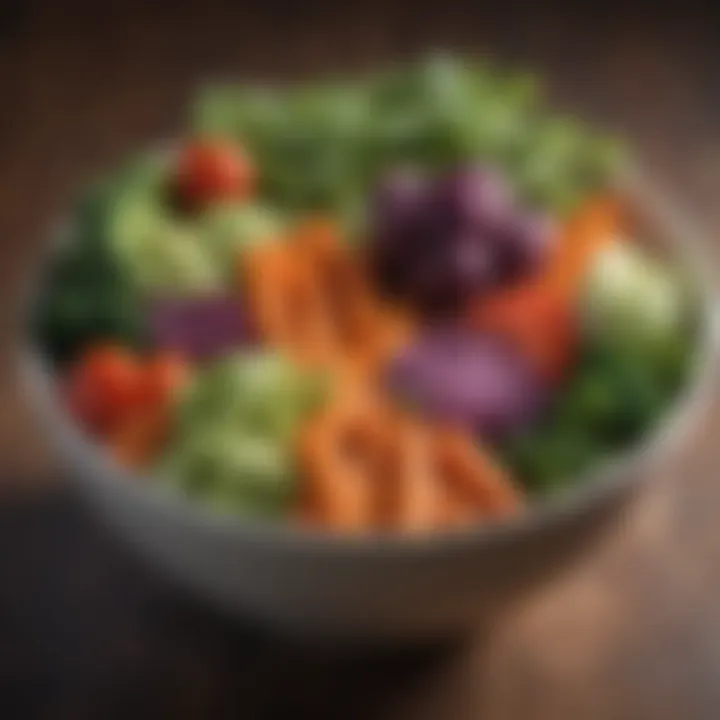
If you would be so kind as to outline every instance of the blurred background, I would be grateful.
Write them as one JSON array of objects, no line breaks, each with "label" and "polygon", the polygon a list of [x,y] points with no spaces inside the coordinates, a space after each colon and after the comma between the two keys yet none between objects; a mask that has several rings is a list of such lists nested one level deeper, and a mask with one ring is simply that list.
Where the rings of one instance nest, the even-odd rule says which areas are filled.
[{"label": "blurred background", "polygon": [[368,658],[287,644],[216,617],[158,579],[105,535],[68,491],[25,406],[14,368],[16,298],[32,272],[44,234],[80,184],[140,145],[171,135],[193,89],[203,80],[228,77],[272,80],[307,77],[326,70],[362,70],[438,48],[486,55],[545,74],[554,102],[627,136],[654,180],[676,198],[706,235],[715,258],[720,210],[715,198],[720,179],[720,7],[712,3],[543,3],[446,0],[442,3],[238,1],[100,3],[80,0],[0,0],[0,328],[0,463],[0,718],[285,718],[539,718],[711,720],[717,716],[720,682],[720,539],[715,529],[718,494],[711,468],[714,425],[710,422],[683,466],[670,472],[637,502],[623,532],[600,548],[588,564],[512,613],[489,632],[457,649]]}]

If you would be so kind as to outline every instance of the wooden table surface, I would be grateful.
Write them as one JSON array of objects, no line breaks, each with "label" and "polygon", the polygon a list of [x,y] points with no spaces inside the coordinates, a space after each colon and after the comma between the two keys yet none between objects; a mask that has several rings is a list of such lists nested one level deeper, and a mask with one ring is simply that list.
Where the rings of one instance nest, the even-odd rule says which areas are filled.
[{"label": "wooden table surface", "polygon": [[326,68],[363,68],[434,47],[491,53],[506,62],[532,66],[547,73],[555,100],[626,133],[657,180],[674,193],[707,232],[714,262],[717,256],[713,233],[720,229],[720,69],[717,45],[718,10],[643,10],[609,2],[592,11],[572,6],[551,10],[538,3],[443,2],[439,3],[259,3],[183,2],[167,3],[15,2],[0,4],[0,179],[1,309],[0,453],[5,499],[0,506],[0,716],[4,718],[368,718],[530,720],[712,720],[720,715],[720,534],[716,529],[720,492],[715,481],[717,411],[678,464],[637,499],[620,531],[608,538],[585,563],[525,602],[483,635],[460,647],[375,657],[290,645],[219,618],[184,597],[117,545],[79,505],[61,480],[22,399],[12,361],[12,300],[32,266],[44,230],[82,180],[141,143],[170,134],[192,88],[202,78],[224,76],[275,78],[310,75]]}]

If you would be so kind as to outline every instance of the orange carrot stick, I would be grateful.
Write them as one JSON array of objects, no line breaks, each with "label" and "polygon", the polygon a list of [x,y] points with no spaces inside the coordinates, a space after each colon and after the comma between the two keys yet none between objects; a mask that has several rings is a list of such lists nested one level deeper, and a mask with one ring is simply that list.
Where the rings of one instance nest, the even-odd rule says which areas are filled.
[{"label": "orange carrot stick", "polygon": [[503,516],[515,512],[522,504],[521,495],[508,476],[494,461],[488,452],[478,447],[472,438],[465,434],[457,431],[438,431],[436,450],[439,464],[446,482],[482,512],[482,516]]},{"label": "orange carrot stick", "polygon": [[440,497],[437,509],[437,527],[442,528],[456,527],[461,525],[465,525],[478,520],[478,510],[474,507],[453,487],[444,482],[440,488]]},{"label": "orange carrot stick", "polygon": [[616,199],[608,196],[600,196],[587,200],[561,229],[554,254],[546,271],[545,279],[546,283],[572,295],[576,293],[598,250],[605,247],[615,239],[621,226],[621,207]]},{"label": "orange carrot stick", "polygon": [[378,483],[388,498],[386,522],[394,530],[413,532],[428,530],[438,525],[441,496],[441,488],[435,475],[430,434],[429,430],[418,423],[405,419],[396,421],[389,451],[391,455],[386,477],[377,477]]},{"label": "orange carrot stick", "polygon": [[359,420],[348,408],[331,406],[309,422],[300,432],[298,440],[298,453],[305,480],[308,484],[309,505],[315,510],[315,515],[325,526],[340,530],[352,531],[365,529],[371,525],[374,501],[368,480],[363,471],[362,463],[354,463],[344,456],[349,435],[357,426]]}]

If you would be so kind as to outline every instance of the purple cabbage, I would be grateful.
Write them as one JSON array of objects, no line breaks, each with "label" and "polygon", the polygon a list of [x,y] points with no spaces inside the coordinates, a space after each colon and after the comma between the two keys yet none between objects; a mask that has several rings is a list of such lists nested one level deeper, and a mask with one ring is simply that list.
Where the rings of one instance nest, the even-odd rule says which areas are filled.
[{"label": "purple cabbage", "polygon": [[482,436],[497,440],[513,435],[533,421],[544,404],[548,389],[524,357],[495,337],[478,334],[453,326],[431,328],[391,363],[387,380],[390,392],[426,416],[465,427]]},{"label": "purple cabbage", "polygon": [[208,360],[254,343],[255,336],[248,318],[238,297],[228,294],[216,295],[179,297],[157,297],[151,300],[149,307],[149,325],[153,342],[160,348],[177,351],[195,360]]},{"label": "purple cabbage", "polygon": [[406,170],[393,172],[379,185],[371,204],[369,257],[372,270],[380,286],[388,293],[399,297],[426,311],[457,311],[471,296],[533,272],[547,255],[552,234],[550,225],[546,218],[520,207],[516,197],[501,175],[480,166],[460,167],[433,179]]}]

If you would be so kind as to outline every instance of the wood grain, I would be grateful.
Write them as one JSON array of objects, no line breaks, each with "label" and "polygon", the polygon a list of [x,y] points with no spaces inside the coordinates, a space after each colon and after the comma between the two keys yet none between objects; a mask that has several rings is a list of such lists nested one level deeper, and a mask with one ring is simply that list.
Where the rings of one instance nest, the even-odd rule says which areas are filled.
[{"label": "wood grain", "polygon": [[293,2],[95,3],[14,0],[0,7],[0,281],[2,342],[0,396],[0,449],[4,486],[41,488],[34,498],[7,500],[0,512],[0,718],[282,718],[286,717],[531,720],[714,720],[720,701],[720,534],[715,529],[718,504],[716,435],[720,412],[715,412],[677,466],[667,469],[633,507],[621,529],[586,562],[485,634],[460,648],[377,658],[291,646],[207,613],[116,546],[59,483],[41,435],[25,407],[13,368],[13,300],[35,261],[44,232],[79,184],[138,145],[172,133],[192,88],[203,78],[225,76],[275,78],[303,77],[325,70],[365,68],[435,47],[490,53],[511,64],[534,67],[547,74],[555,101],[626,134],[657,181],[673,192],[705,228],[716,261],[720,206],[714,199],[720,182],[720,71],[716,32],[720,10],[688,3],[682,11],[608,2],[591,11],[578,4],[447,2],[433,4]]}]

